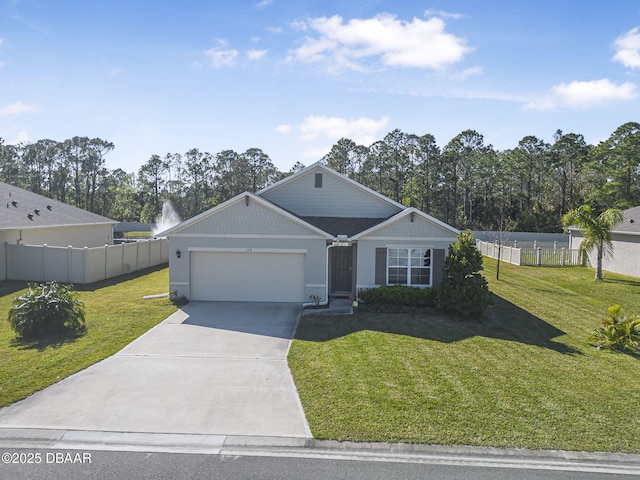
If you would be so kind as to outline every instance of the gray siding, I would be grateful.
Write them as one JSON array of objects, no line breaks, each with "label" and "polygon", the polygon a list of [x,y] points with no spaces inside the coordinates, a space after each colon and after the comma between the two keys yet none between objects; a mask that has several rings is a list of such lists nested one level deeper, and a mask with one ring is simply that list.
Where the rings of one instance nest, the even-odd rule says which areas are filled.
[{"label": "gray siding", "polygon": [[247,206],[244,197],[242,200],[198,221],[178,233],[179,235],[190,234],[246,235],[289,235],[293,236],[304,235],[319,235],[318,233],[284,216],[250,198]]},{"label": "gray siding", "polygon": [[[640,235],[636,234],[612,233],[612,240],[614,251],[613,256],[606,256],[603,260],[602,266],[603,270],[631,276],[640,277]],[[572,240],[570,248],[577,249],[581,243],[583,239],[580,231],[572,231]],[[589,256],[589,262],[591,266],[595,268],[597,261],[597,255],[594,249]]]},{"label": "gray siding", "polygon": [[390,224],[372,232],[364,238],[439,238],[455,240],[456,235],[452,232],[415,214],[411,223],[411,215],[407,215]]},{"label": "gray siding", "polygon": [[[385,218],[401,211],[398,207],[384,200],[357,187],[341,178],[329,173],[322,169],[312,169],[307,173],[262,194],[263,197],[280,206],[300,216],[350,217]],[[315,173],[323,173],[322,188],[315,187]]]}]

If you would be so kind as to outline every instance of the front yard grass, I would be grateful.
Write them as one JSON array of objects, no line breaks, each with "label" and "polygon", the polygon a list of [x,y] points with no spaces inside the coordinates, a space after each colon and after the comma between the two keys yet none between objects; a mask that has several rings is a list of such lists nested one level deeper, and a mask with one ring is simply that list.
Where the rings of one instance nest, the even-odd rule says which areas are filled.
[{"label": "front yard grass", "polygon": [[72,333],[46,337],[36,341],[18,341],[6,318],[14,297],[25,291],[17,289],[0,297],[0,365],[0,406],[4,406],[26,397],[35,392],[93,364],[115,353],[175,311],[176,307],[166,298],[143,300],[144,295],[168,292],[168,268],[86,287],[78,286],[78,297],[86,306],[86,333],[78,335]]},{"label": "front yard grass", "polygon": [[593,281],[593,269],[578,267],[553,268],[519,267],[501,264],[500,281],[495,280],[496,261],[484,258],[485,274],[495,299],[481,323],[462,322],[435,315],[389,314],[358,314],[351,316],[302,316],[289,356],[289,363],[314,437],[358,441],[375,441],[640,453],[640,358],[599,351],[587,344],[586,339],[611,305],[619,302],[629,314],[640,313],[640,280],[605,272],[605,281]]}]

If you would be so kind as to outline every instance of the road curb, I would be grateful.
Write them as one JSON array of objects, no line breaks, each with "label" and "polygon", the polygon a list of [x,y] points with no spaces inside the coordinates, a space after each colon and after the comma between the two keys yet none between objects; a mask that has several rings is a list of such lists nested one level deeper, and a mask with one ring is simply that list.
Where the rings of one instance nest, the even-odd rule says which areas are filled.
[{"label": "road curb", "polygon": [[573,471],[629,475],[640,475],[640,455],[619,453],[562,451],[558,450],[533,450],[510,448],[426,445],[421,444],[346,442],[298,437],[269,437],[222,435],[91,431],[42,429],[0,428],[0,448],[118,451],[172,453],[209,454],[232,456],[253,456],[286,457],[354,461],[371,461],[397,463],[416,463],[503,468],[524,468],[544,470]]}]

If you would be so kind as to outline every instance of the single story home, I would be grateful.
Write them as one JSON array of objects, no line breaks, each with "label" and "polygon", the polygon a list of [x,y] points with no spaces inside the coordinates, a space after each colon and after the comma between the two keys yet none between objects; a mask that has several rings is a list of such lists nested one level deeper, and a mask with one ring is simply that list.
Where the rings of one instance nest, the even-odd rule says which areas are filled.
[{"label": "single story home", "polygon": [[0,181],[0,243],[32,245],[41,245],[46,244],[50,246],[95,247],[113,243],[113,226],[118,223],[110,219]]},{"label": "single story home", "polygon": [[361,289],[393,284],[429,287],[440,283],[445,255],[449,245],[459,233],[456,229],[414,208],[408,208],[354,181],[318,162],[256,193],[245,192],[159,234],[168,238],[170,247],[170,289],[177,295],[200,301],[270,301],[310,303],[319,300],[324,303],[332,296],[349,296]]},{"label": "single story home", "polygon": [[9,273],[11,260],[19,265],[13,268],[22,271],[27,269],[20,259],[11,256],[7,253],[11,245],[27,245],[59,247],[96,247],[113,243],[113,227],[117,222],[110,219],[40,195],[0,181],[0,281],[8,278],[16,279]]},{"label": "single story home", "polygon": [[[623,211],[623,221],[617,224],[612,228],[611,235],[613,247],[613,256],[604,256],[602,266],[603,270],[631,276],[640,277],[640,205]],[[571,249],[578,249],[584,237],[581,230],[574,227],[569,228]],[[597,261],[595,250],[589,256],[589,261],[590,265],[595,266]]]}]

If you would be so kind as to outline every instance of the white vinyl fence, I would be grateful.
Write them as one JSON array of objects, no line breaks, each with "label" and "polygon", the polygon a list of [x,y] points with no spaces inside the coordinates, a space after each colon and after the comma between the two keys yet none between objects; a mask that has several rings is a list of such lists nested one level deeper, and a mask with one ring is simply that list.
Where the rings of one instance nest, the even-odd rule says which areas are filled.
[{"label": "white vinyl fence", "polygon": [[498,244],[489,242],[477,241],[477,247],[484,256],[497,259],[500,249],[500,259],[506,262],[522,266],[558,266],[579,265],[581,264],[578,251],[565,248],[544,248],[540,247],[534,248],[518,248],[504,245],[500,248]]},{"label": "white vinyl fence", "polygon": [[152,239],[117,245],[106,245],[102,247],[84,248],[5,244],[6,252],[6,279],[26,281],[58,281],[64,283],[87,284],[133,272],[168,262],[168,243],[166,239]]}]

